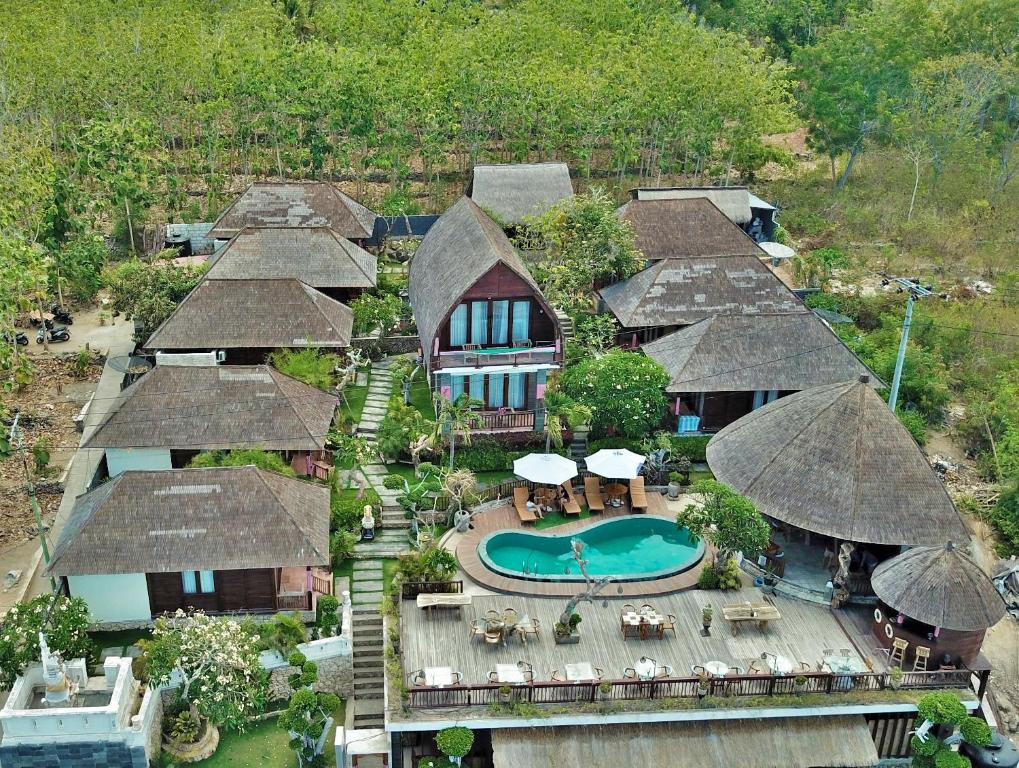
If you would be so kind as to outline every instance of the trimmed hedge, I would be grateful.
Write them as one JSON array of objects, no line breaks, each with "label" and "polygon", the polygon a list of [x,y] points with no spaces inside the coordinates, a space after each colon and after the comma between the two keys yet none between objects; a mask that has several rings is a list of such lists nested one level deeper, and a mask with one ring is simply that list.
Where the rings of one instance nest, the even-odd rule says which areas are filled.
[{"label": "trimmed hedge", "polygon": [[[474,472],[503,471],[512,471],[514,460],[530,453],[544,451],[544,436],[537,433],[514,433],[502,439],[488,438],[475,438],[469,447],[458,445],[455,450],[454,465],[455,469],[468,469]],[[448,463],[448,452],[442,462],[443,467]]]},{"label": "trimmed hedge", "polygon": [[[706,448],[711,436],[671,436],[673,458],[684,456],[689,458],[691,462],[706,462]],[[641,440],[618,437],[609,437],[589,441],[589,452],[593,453],[602,449],[624,448],[639,454],[646,453]]]}]

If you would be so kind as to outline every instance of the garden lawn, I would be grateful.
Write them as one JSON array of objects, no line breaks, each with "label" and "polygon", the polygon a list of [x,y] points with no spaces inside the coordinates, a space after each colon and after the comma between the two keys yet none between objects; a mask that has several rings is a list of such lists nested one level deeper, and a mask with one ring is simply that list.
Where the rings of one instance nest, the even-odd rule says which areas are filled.
[{"label": "garden lawn", "polygon": [[[218,750],[209,759],[193,764],[204,768],[297,768],[296,756],[289,746],[289,738],[286,732],[278,726],[276,717],[253,725],[243,733],[222,733]],[[343,725],[345,718],[345,702],[341,702],[340,706],[333,715],[335,721],[325,748],[325,766],[336,766],[333,744],[336,724]]]},{"label": "garden lawn", "polygon": [[348,385],[344,390],[344,394],[346,398],[346,402],[341,401],[341,405],[340,409],[344,420],[356,425],[360,421],[367,397],[368,385]]},{"label": "garden lawn", "polygon": [[541,530],[554,527],[580,519],[587,519],[591,517],[590,509],[586,506],[582,506],[579,517],[574,515],[565,515],[559,511],[546,512],[543,517],[535,521],[534,528]]},{"label": "garden lawn", "polygon": [[384,594],[391,594],[394,578],[396,574],[399,560],[393,558],[383,559],[383,590]]},{"label": "garden lawn", "polygon": [[435,421],[435,412],[432,402],[432,396],[427,378],[423,370],[419,370],[415,375],[411,383],[410,394],[410,404],[424,416],[429,421]]}]

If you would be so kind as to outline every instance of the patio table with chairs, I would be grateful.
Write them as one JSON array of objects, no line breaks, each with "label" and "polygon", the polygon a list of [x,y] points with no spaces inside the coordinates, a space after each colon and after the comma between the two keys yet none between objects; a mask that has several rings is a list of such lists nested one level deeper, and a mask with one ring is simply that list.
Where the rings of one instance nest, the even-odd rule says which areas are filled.
[{"label": "patio table with chairs", "polygon": [[653,636],[660,639],[664,638],[665,632],[670,629],[676,635],[676,617],[670,614],[661,614],[650,605],[646,604],[641,607],[639,611],[632,604],[623,604],[620,621],[623,638],[634,637],[644,640]]},{"label": "patio table with chairs", "polygon": [[641,657],[632,667],[624,670],[623,679],[637,679],[647,681],[653,680],[659,678],[664,678],[671,677],[673,673],[672,667],[666,664],[660,664],[655,660],[648,657]]},{"label": "patio table with chairs", "polygon": [[411,684],[417,686],[423,686],[440,688],[458,685],[462,682],[462,677],[461,673],[453,671],[450,667],[425,667],[424,669],[413,672],[410,676]]},{"label": "patio table with chairs", "polygon": [[[572,682],[580,682],[597,681],[602,679],[604,674],[602,670],[594,666],[588,662],[579,662],[565,665],[565,680]],[[553,674],[553,680],[556,675]]]},{"label": "patio table with chairs", "polygon": [[533,682],[534,675],[532,667],[528,662],[520,661],[515,664],[497,664],[495,671],[489,672],[488,676],[489,682],[504,684],[520,685]]}]

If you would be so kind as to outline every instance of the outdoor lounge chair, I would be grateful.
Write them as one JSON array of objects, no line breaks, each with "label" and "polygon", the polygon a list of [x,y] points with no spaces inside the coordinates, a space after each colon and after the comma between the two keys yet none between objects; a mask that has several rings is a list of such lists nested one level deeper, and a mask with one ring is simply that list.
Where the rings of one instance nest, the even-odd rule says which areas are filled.
[{"label": "outdoor lounge chair", "polygon": [[564,489],[566,495],[566,499],[563,503],[563,512],[567,515],[580,515],[581,511],[581,507],[577,501],[570,483],[568,482],[563,484],[562,488]]},{"label": "outdoor lounge chair", "polygon": [[631,509],[635,512],[639,510],[643,512],[647,512],[648,504],[644,484],[644,477],[638,477],[630,480],[630,499]]},{"label": "outdoor lounge chair", "polygon": [[584,477],[585,496],[589,508],[592,514],[596,512],[603,512],[605,507],[603,497],[602,499],[598,478],[593,476]]},{"label": "outdoor lounge chair", "polygon": [[521,522],[533,522],[538,519],[537,515],[527,505],[529,498],[529,492],[526,486],[520,486],[513,489],[513,501],[515,509]]}]

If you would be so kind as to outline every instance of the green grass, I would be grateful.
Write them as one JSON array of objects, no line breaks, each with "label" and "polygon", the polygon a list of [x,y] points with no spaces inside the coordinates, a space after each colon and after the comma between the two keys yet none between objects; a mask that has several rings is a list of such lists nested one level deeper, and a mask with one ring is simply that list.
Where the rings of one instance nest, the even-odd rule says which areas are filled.
[{"label": "green grass", "polygon": [[152,633],[150,629],[140,628],[131,630],[111,631],[100,631],[89,633],[90,637],[99,651],[114,647],[122,649],[135,644],[140,639],[151,640]]},{"label": "green grass", "polygon": [[[352,581],[354,560],[351,558],[347,558],[338,565],[333,568],[334,587],[337,578],[347,577],[348,581],[348,588]],[[336,589],[335,594],[340,595],[340,591]]]},{"label": "green grass", "polygon": [[710,480],[714,479],[713,473],[708,470],[691,470],[689,479],[689,483],[691,486],[703,480]]},{"label": "green grass", "polygon": [[535,522],[534,527],[539,530],[551,528],[580,519],[587,519],[592,516],[587,506],[582,506],[579,517],[575,515],[565,515],[559,511],[546,512],[542,518],[540,518]]},{"label": "green grass", "polygon": [[340,411],[345,421],[356,424],[360,421],[367,397],[368,389],[368,385],[348,385],[344,390],[344,394],[346,398],[346,402],[341,401]]},{"label": "green grass", "polygon": [[435,412],[432,403],[432,396],[427,378],[423,370],[419,370],[415,375],[411,383],[410,396],[410,404],[424,416],[429,421],[435,421]]},{"label": "green grass", "polygon": [[384,594],[391,594],[394,578],[396,574],[398,564],[398,560],[394,558],[387,558],[383,560],[383,590]]},{"label": "green grass", "polygon": [[[243,733],[230,732],[226,733],[221,732],[221,739],[217,750],[209,759],[193,764],[205,768],[261,768],[266,765],[275,768],[290,768],[298,766],[296,757],[289,746],[289,738],[286,732],[277,725],[277,719],[273,718],[254,725]],[[345,718],[345,701],[333,714],[335,722],[325,747],[326,766],[336,766],[333,745],[336,724],[343,725]]]}]

